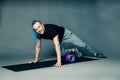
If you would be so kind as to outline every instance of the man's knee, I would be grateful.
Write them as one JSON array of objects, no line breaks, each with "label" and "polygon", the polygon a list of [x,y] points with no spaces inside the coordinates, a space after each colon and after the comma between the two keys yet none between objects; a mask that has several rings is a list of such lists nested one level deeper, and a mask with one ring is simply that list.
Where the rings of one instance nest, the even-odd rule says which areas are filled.
[{"label": "man's knee", "polygon": [[85,48],[86,47],[86,43],[84,42],[83,42],[79,44],[79,46]]}]

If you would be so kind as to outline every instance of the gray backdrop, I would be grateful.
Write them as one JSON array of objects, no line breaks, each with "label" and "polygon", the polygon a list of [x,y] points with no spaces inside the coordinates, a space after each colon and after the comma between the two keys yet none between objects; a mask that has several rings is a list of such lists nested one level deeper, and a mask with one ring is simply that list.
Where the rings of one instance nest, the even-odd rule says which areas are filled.
[{"label": "gray backdrop", "polygon": [[[46,23],[50,23],[60,25],[70,30],[89,44],[91,47],[100,51],[103,51],[105,55],[107,55],[108,58],[119,59],[120,53],[120,35],[119,37],[120,31],[120,1],[116,0],[32,0],[3,0],[5,1],[1,1],[0,6],[0,62],[8,61],[12,60],[11,61],[23,59],[29,59],[29,60],[34,58],[35,44],[33,40],[31,24],[31,20],[36,19],[41,20],[44,24]],[[44,40],[42,44],[42,48],[40,56],[40,59],[44,59],[48,58],[55,57],[55,51],[54,46],[50,40]]]}]

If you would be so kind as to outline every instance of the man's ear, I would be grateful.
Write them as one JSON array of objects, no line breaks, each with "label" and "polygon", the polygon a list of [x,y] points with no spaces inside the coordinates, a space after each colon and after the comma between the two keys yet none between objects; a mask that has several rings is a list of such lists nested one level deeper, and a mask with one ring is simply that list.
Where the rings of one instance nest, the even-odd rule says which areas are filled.
[{"label": "man's ear", "polygon": [[45,26],[43,25],[45,24],[41,23],[42,26]]}]

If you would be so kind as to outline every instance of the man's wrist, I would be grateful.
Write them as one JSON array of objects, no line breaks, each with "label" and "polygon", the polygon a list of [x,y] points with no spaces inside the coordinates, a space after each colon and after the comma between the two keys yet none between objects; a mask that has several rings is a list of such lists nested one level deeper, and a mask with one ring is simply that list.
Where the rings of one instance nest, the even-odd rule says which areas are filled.
[{"label": "man's wrist", "polygon": [[38,60],[38,58],[35,58],[35,60]]},{"label": "man's wrist", "polygon": [[59,63],[61,63],[61,60],[56,61]]}]

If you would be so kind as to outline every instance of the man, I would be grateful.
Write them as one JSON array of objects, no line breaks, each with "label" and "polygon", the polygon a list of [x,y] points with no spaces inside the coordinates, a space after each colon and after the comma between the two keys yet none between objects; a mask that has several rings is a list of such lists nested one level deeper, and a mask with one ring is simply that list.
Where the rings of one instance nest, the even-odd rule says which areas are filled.
[{"label": "man", "polygon": [[[93,54],[95,56],[101,58],[105,57],[104,56],[102,53],[98,53],[93,50],[83,41],[70,31],[67,29],[63,27],[51,24],[43,24],[41,21],[37,20],[33,20],[32,22],[32,26],[33,30],[36,35],[35,37],[37,38],[36,45],[35,59],[29,62],[30,64],[33,63],[37,63],[38,61],[38,59],[41,47],[42,39],[48,39],[53,40],[53,44],[54,43],[57,56],[57,61],[55,65],[54,66],[58,68],[61,67],[62,63],[61,62],[61,56],[71,52],[72,52],[73,54],[74,52],[77,57],[81,57],[83,55],[80,52],[82,52],[83,54],[85,50],[86,51]],[[64,47],[64,43],[70,43],[76,46],[78,47],[74,47],[70,49],[65,49]],[[79,49],[80,51],[79,53]]]}]

